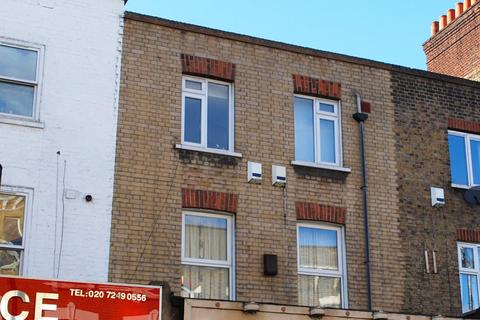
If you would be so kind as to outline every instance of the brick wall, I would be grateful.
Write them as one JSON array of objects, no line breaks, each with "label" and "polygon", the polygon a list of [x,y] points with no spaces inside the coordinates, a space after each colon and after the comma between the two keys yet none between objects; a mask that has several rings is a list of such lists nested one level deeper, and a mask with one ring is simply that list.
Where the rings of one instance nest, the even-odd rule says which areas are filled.
[{"label": "brick wall", "polygon": [[424,43],[424,50],[426,54],[428,70],[434,72],[480,81],[480,5],[478,1],[457,19]]},{"label": "brick wall", "polygon": [[[400,220],[402,241],[407,252],[407,280],[405,284],[406,297],[404,311],[457,316],[461,314],[457,250],[457,229],[477,230],[480,226],[479,207],[472,207],[463,200],[464,189],[451,188],[449,154],[447,130],[475,131],[480,120],[480,110],[477,105],[480,98],[480,84],[465,81],[463,85],[411,76],[399,73],[392,73],[392,84],[395,107],[396,137],[396,153],[399,182],[400,210]],[[444,187],[446,203],[443,208],[431,208],[430,186]],[[436,252],[438,274],[426,274],[424,254],[425,250],[429,251],[430,266],[432,266],[432,251]]]},{"label": "brick wall", "polygon": [[[167,26],[152,18],[129,14],[126,18],[117,151],[116,179],[111,250],[110,280],[120,282],[148,282],[152,280],[169,282],[176,294],[180,294],[180,269],[182,189],[204,190],[238,195],[238,208],[235,214],[236,238],[236,299],[280,303],[297,304],[296,226],[297,222],[297,203],[308,203],[344,209],[337,211],[345,224],[349,297],[350,308],[365,309],[367,304],[362,202],[358,126],[351,115],[357,111],[352,90],[361,91],[365,100],[370,102],[373,110],[367,123],[366,138],[370,192],[370,209],[374,308],[399,311],[404,303],[404,259],[398,226],[399,216],[397,196],[396,160],[394,156],[394,112],[388,71],[363,65],[326,59],[248,42],[229,39],[225,36],[206,35],[200,27],[192,27],[192,31],[176,29],[174,22]],[[235,65],[234,93],[235,97],[235,151],[243,154],[240,158],[175,149],[181,138],[181,100],[182,54],[222,61]],[[344,164],[353,170],[350,174],[338,174],[322,169],[295,167],[291,165],[294,155],[293,100],[295,89],[292,75],[300,75],[341,85]],[[247,184],[247,160],[261,161],[264,169],[263,184]],[[284,165],[287,169],[287,189],[271,186],[271,164]],[[265,253],[278,255],[279,274],[274,277],[263,276],[263,257]],[[334,91],[340,98],[340,85]]]}]

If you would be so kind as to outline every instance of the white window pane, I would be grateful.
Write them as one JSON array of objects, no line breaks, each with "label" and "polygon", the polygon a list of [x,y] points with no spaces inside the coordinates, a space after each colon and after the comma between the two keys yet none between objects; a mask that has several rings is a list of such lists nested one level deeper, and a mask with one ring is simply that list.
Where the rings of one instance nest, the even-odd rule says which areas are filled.
[{"label": "white window pane", "polygon": [[341,308],[341,279],[338,278],[315,276],[299,275],[299,286],[298,288],[299,304],[307,306],[316,306],[337,308]]},{"label": "white window pane", "polygon": [[466,158],[465,140],[464,137],[453,135],[448,135],[449,148],[450,158],[450,163],[451,175],[452,183],[463,185],[468,185],[467,163]]},{"label": "white window pane", "polygon": [[202,91],[202,82],[194,81],[190,80],[186,80],[185,83],[185,87],[189,89],[198,90]]},{"label": "white window pane", "polygon": [[184,140],[188,142],[197,143],[201,143],[201,99],[192,98],[187,96],[185,99],[185,109]]},{"label": "white window pane", "polygon": [[37,57],[37,52],[35,51],[23,49],[0,45],[0,77],[7,77],[19,79],[23,80],[36,81]]},{"label": "white window pane", "polygon": [[331,120],[320,119],[320,160],[323,162],[336,163],[335,144],[336,144],[335,139],[335,122]]},{"label": "white window pane", "polygon": [[21,251],[6,249],[0,249],[0,275],[19,275],[20,269],[21,255]]},{"label": "white window pane", "polygon": [[334,113],[335,111],[335,106],[331,104],[320,103],[320,111],[325,112]]},{"label": "white window pane", "polygon": [[0,244],[18,245],[21,246],[23,237],[23,227],[25,204],[25,197],[5,194],[0,194]]},{"label": "white window pane", "polygon": [[479,308],[478,284],[476,275],[461,274],[461,288],[462,308],[463,312],[470,311]]},{"label": "white window pane", "polygon": [[198,266],[190,266],[182,265],[181,286],[181,295],[184,297],[208,299],[216,299],[229,300],[229,270],[225,268],[202,267]]},{"label": "white window pane", "polygon": [[461,258],[462,268],[474,269],[475,268],[474,261],[474,255],[473,248],[466,247],[462,247],[461,250]]},{"label": "white window pane", "polygon": [[480,184],[480,143],[479,141],[471,140],[470,144],[471,148],[471,156],[473,172],[473,183],[476,184]]},{"label": "white window pane", "polygon": [[313,108],[313,100],[295,97],[294,100],[294,116],[295,138],[295,160],[311,162],[315,162],[314,149],[314,131]]},{"label": "white window pane", "polygon": [[207,132],[208,141],[206,146],[210,148],[229,150],[229,88],[227,85],[223,85],[212,83],[208,83],[208,99]]},{"label": "white window pane", "polygon": [[227,219],[190,215],[185,215],[185,256],[189,258],[227,261]]},{"label": "white window pane", "polygon": [[0,82],[0,113],[12,114],[13,115],[26,116],[30,117],[33,116],[34,88],[34,87],[10,83]]},{"label": "white window pane", "polygon": [[338,254],[337,231],[323,229],[303,227],[299,227],[299,253],[300,267],[303,268],[317,269],[338,270]]}]

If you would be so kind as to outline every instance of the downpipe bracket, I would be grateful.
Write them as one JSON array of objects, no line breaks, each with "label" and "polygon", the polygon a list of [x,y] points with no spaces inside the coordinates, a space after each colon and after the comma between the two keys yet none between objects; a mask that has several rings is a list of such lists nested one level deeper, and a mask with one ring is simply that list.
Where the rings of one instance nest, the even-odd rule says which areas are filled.
[{"label": "downpipe bracket", "polygon": [[367,113],[359,112],[358,112],[353,114],[353,119],[354,119],[358,122],[364,122],[368,119],[368,115]]}]

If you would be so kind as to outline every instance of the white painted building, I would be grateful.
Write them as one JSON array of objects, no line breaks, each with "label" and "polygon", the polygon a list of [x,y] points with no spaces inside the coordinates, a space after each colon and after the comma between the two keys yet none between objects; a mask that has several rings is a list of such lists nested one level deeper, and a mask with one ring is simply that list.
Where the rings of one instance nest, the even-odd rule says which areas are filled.
[{"label": "white painted building", "polygon": [[0,274],[19,274],[29,277],[106,281],[108,277],[108,268],[114,169],[119,76],[124,0],[0,0],[0,163],[3,167],[0,194]]}]

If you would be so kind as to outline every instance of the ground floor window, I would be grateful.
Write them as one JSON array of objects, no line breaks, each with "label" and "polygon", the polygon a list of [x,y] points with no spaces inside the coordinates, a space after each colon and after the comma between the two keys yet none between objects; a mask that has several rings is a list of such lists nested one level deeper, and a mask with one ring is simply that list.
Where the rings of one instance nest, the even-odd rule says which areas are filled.
[{"label": "ground floor window", "polygon": [[298,296],[300,305],[328,307],[340,308],[347,307],[345,265],[344,243],[343,228],[338,226],[306,223],[302,223],[297,225],[298,278]]},{"label": "ground floor window", "polygon": [[0,274],[7,275],[20,275],[22,272],[22,264],[25,248],[24,243],[25,219],[27,198],[27,194],[19,194],[14,192],[2,191],[0,193]]},{"label": "ground floor window", "polygon": [[182,218],[182,259],[181,282],[181,291],[183,297],[210,299],[221,299],[225,300],[234,299],[233,292],[234,277],[233,272],[233,221],[232,216],[228,215],[197,212],[184,212]]},{"label": "ground floor window", "polygon": [[479,296],[479,284],[480,276],[479,257],[480,245],[464,243],[458,243],[458,257],[459,265],[460,283],[462,307],[462,311],[463,313],[477,309],[480,307]]}]

